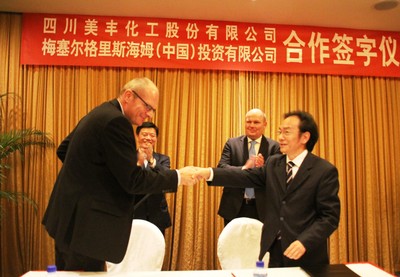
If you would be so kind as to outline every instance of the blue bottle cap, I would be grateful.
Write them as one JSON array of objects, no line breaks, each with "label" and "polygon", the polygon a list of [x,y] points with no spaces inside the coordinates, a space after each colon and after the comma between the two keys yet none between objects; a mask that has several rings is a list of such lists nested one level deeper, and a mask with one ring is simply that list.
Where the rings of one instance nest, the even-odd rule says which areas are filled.
[{"label": "blue bottle cap", "polygon": [[47,267],[47,271],[48,273],[52,273],[57,271],[57,269],[56,265],[48,265]]},{"label": "blue bottle cap", "polygon": [[262,267],[263,269],[264,265],[264,261],[257,261],[256,263],[256,267]]}]

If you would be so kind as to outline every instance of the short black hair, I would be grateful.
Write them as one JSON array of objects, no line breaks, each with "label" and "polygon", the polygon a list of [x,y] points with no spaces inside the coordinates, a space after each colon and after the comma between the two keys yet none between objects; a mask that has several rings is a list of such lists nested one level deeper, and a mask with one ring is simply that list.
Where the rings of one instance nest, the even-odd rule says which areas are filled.
[{"label": "short black hair", "polygon": [[155,129],[156,133],[157,138],[158,137],[159,131],[158,127],[153,123],[151,122],[144,122],[144,123],[136,128],[136,134],[139,135],[141,129],[144,128],[151,128]]},{"label": "short black hair", "polygon": [[294,116],[298,117],[300,120],[299,128],[301,133],[309,132],[310,134],[310,138],[307,143],[306,146],[307,150],[311,152],[313,149],[318,140],[319,136],[318,126],[317,125],[313,117],[310,113],[303,111],[292,111],[285,114],[284,116],[285,120],[287,117]]}]

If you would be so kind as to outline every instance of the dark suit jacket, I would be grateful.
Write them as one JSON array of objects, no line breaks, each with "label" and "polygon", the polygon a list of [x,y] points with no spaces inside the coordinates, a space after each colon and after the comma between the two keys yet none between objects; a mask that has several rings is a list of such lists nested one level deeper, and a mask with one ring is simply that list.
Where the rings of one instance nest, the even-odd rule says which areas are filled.
[{"label": "dark suit jacket", "polygon": [[177,174],[175,170],[164,171],[157,173],[143,169],[137,165],[136,145],[132,126],[130,122],[122,113],[118,101],[114,100],[102,104],[91,111],[83,118],[58,148],[57,153],[63,164],[56,181],[42,222],[50,235],[55,239],[56,246],[62,251],[70,250],[82,255],[101,260],[118,263],[124,258],[130,234],[133,212],[134,194],[141,193],[150,193],[166,191],[177,191]]},{"label": "dark suit jacket", "polygon": [[[247,136],[238,136],[240,137],[230,138],[225,144],[218,167],[225,168],[235,167],[240,168],[244,165],[249,158],[248,145],[248,140]],[[218,214],[226,220],[231,220],[237,217],[243,203],[244,193],[244,188],[235,188],[229,187],[229,184],[225,184],[220,203]],[[269,156],[280,153],[279,143],[262,135],[262,137],[259,152],[264,156],[265,162]],[[257,211],[261,221],[265,218],[265,190],[263,186],[262,188],[255,188],[255,194]]]},{"label": "dark suit jacket", "polygon": [[[165,229],[171,226],[171,220],[166,199],[165,197],[165,193],[157,193],[155,194],[151,194],[136,207],[134,211],[134,219],[143,219],[148,221],[154,224],[164,233]],[[153,156],[156,161],[156,165],[154,168],[146,167],[146,169],[151,170],[159,171],[168,170],[170,167],[170,160],[169,156],[154,152]],[[135,196],[135,204],[142,200],[146,195],[141,194]]]},{"label": "dark suit jacket", "polygon": [[282,239],[282,249],[285,250],[294,240],[300,240],[306,248],[306,252],[302,258],[297,261],[286,259],[287,266],[303,266],[317,264],[325,264],[329,262],[327,251],[327,239],[338,226],[340,213],[340,202],[338,196],[339,185],[337,168],[327,161],[312,154],[309,152],[287,190],[286,187],[286,155],[275,155],[270,157],[264,167],[247,170],[214,168],[214,179],[210,185],[230,185],[240,187],[251,184],[255,187],[266,187],[265,195],[266,205],[264,224],[261,241],[260,259],[268,251],[280,231]]}]

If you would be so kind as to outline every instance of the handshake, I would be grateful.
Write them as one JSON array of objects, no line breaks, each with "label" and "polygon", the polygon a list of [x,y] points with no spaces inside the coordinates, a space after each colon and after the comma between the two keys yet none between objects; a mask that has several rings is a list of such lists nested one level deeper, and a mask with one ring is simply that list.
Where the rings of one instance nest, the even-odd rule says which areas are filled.
[{"label": "handshake", "polygon": [[189,186],[197,184],[200,181],[209,179],[211,174],[211,168],[206,168],[190,166],[185,167],[178,170],[180,174],[180,184]]}]

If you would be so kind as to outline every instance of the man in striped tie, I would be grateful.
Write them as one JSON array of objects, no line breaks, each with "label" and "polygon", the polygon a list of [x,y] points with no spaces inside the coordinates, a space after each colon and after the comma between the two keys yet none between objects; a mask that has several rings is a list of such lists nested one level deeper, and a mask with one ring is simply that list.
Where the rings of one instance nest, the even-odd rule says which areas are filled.
[{"label": "man in striped tie", "polygon": [[264,187],[266,192],[266,206],[264,224],[261,240],[261,248],[259,258],[263,258],[266,252],[270,252],[270,267],[288,267],[299,266],[303,267],[329,264],[327,241],[328,237],[338,228],[340,213],[340,203],[338,195],[339,185],[337,168],[327,161],[311,153],[319,137],[317,125],[309,113],[302,111],[294,111],[286,114],[278,132],[280,149],[283,154],[271,156],[263,167],[244,170],[229,168],[198,169],[195,175],[200,179],[204,178],[213,186],[226,186],[245,187],[251,185],[256,188]]}]

